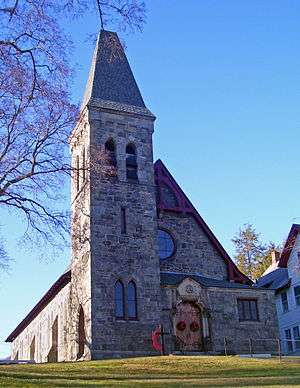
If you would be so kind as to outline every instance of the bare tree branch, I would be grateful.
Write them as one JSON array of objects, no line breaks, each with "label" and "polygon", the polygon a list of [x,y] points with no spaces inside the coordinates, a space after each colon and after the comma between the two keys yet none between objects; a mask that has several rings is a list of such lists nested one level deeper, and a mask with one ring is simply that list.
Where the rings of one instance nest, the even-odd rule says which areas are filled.
[{"label": "bare tree branch", "polygon": [[[73,171],[67,150],[69,134],[78,119],[78,107],[72,103],[69,93],[71,76],[73,72],[69,62],[71,43],[59,24],[59,20],[66,16],[81,16],[86,12],[98,10],[102,29],[112,26],[118,30],[141,30],[145,20],[145,3],[139,0],[64,0],[60,2],[53,0],[2,0],[0,11],[0,210],[8,210],[15,217],[21,216],[27,226],[25,237],[30,243],[35,237],[43,243],[54,245],[64,244],[69,234],[69,215],[61,209],[62,187]],[[94,167],[109,175],[110,168],[102,157],[95,157]],[[0,266],[4,261],[5,255],[0,240]]]}]

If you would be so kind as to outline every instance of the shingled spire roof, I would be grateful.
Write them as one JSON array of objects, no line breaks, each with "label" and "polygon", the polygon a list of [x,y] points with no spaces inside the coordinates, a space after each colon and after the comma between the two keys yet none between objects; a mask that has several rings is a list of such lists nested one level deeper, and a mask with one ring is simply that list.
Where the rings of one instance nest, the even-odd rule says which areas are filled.
[{"label": "shingled spire roof", "polygon": [[105,108],[121,110],[127,110],[144,114],[152,115],[145,105],[125,54],[124,50],[116,33],[108,31],[101,30],[98,37],[93,57],[90,71],[82,104],[82,109],[88,104],[95,103]]}]

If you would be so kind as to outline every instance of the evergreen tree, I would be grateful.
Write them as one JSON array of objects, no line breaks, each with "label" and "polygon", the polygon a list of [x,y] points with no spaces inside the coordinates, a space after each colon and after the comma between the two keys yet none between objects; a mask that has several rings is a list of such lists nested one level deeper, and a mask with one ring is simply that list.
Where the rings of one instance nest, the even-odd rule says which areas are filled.
[{"label": "evergreen tree", "polygon": [[239,232],[232,240],[235,246],[236,253],[235,256],[235,261],[239,269],[250,278],[254,280],[258,279],[270,265],[272,261],[272,251],[281,249],[279,246],[272,242],[265,244],[260,240],[260,235],[251,224],[245,224],[239,231]]}]

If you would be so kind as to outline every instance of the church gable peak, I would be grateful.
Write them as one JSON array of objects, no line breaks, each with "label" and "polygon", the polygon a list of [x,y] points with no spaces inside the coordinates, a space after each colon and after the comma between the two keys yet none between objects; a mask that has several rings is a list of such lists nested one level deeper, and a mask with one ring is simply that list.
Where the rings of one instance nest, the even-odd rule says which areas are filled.
[{"label": "church gable peak", "polygon": [[157,207],[158,211],[167,211],[191,215],[199,226],[200,226],[205,233],[212,244],[219,253],[227,265],[229,279],[240,283],[251,284],[251,280],[247,278],[247,276],[241,273],[221,244],[205,222],[173,177],[161,160],[159,159],[154,163],[155,181],[157,189]]},{"label": "church gable peak", "polygon": [[97,100],[103,103],[114,103],[129,106],[137,107],[141,110],[146,110],[144,102],[127,59],[122,45],[116,33],[104,30],[101,30],[98,36],[88,79],[82,104],[82,109],[92,100]]}]

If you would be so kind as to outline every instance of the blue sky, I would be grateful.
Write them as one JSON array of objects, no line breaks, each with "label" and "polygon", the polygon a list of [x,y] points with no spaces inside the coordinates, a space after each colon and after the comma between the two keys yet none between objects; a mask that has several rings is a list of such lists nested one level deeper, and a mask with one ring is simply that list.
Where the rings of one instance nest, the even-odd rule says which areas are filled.
[{"label": "blue sky", "polygon": [[[293,222],[300,222],[298,195],[300,191],[299,155],[300,51],[300,2],[296,0],[251,1],[229,0],[191,0],[184,2],[177,0],[152,0],[148,2],[148,22],[142,34],[124,36],[127,46],[127,55],[146,104],[157,117],[154,136],[154,158],[161,158],[229,253],[233,254],[232,237],[244,223],[252,223],[265,241],[272,240],[279,243],[285,238]],[[18,242],[22,229],[22,223],[6,213],[1,221],[1,232],[6,239],[9,254],[13,260],[10,274],[0,274],[0,357],[9,354],[9,347],[2,342],[41,297],[67,266],[71,252],[67,250],[55,259],[39,261],[36,252],[27,252]],[[68,23],[66,27],[74,42],[73,63],[76,67],[73,85],[73,101],[80,101],[87,77],[94,45],[86,39],[88,34],[96,32],[99,27],[97,15],[90,15]],[[68,208],[68,196],[64,204]]]}]

